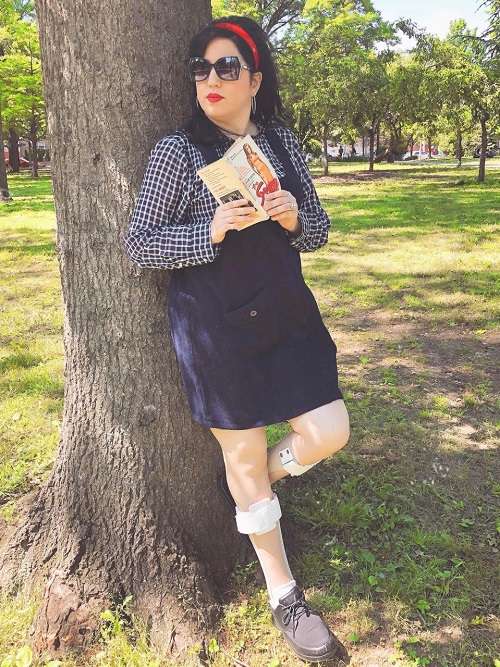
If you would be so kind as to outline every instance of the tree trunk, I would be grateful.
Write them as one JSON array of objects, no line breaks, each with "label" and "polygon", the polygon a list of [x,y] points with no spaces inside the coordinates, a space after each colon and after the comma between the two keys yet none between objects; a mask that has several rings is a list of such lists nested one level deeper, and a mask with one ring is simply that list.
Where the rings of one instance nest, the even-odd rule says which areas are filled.
[{"label": "tree trunk", "polygon": [[2,157],[0,167],[0,200],[7,201],[11,199],[8,187],[7,173],[5,164],[3,144],[2,112],[0,104],[0,138],[2,138]]},{"label": "tree trunk", "polygon": [[31,154],[31,165],[32,177],[37,178],[38,176],[38,165],[37,146],[38,142],[37,129],[37,122],[34,109],[33,108],[30,123],[30,132]]},{"label": "tree trunk", "polygon": [[374,172],[375,144],[375,131],[372,127],[368,130],[369,138],[369,172]]},{"label": "tree trunk", "polygon": [[479,166],[477,182],[482,184],[485,180],[485,169],[487,146],[487,125],[486,127],[487,118],[481,117],[480,121],[481,127],[481,149],[479,161]]},{"label": "tree trunk", "polygon": [[457,168],[461,168],[462,164],[462,134],[460,126],[458,126],[457,129],[456,149],[457,163]]},{"label": "tree trunk", "polygon": [[323,135],[322,139],[323,145],[323,155],[322,159],[323,163],[323,176],[327,176],[329,172],[328,147],[328,128],[327,124],[323,124]]},{"label": "tree trunk", "polygon": [[431,144],[432,138],[429,134],[427,138],[428,148],[428,158],[431,159],[432,159],[432,148]]},{"label": "tree trunk", "polygon": [[19,136],[13,128],[9,128],[9,167],[11,171],[15,173],[19,173],[20,169],[19,152]]},{"label": "tree trunk", "polygon": [[187,47],[193,32],[210,19],[209,0],[187,0],[181,5],[154,1],[112,0],[104,4],[99,0],[38,0],[37,5],[52,156],[53,182],[58,227],[57,242],[63,293],[65,362],[65,394],[62,432],[56,462],[48,483],[36,495],[22,525],[3,537],[0,583],[5,589],[23,581],[45,582],[45,594],[33,628],[36,648],[54,653],[86,643],[99,623],[99,610],[132,594],[136,613],[147,622],[153,643],[167,650],[184,651],[213,633],[219,611],[218,591],[234,563],[239,542],[233,521],[216,494],[215,476],[222,467],[222,457],[212,435],[191,420],[171,344],[164,306],[170,272],[137,269],[124,252],[123,239],[151,146],[185,117],[191,92],[186,70]]}]

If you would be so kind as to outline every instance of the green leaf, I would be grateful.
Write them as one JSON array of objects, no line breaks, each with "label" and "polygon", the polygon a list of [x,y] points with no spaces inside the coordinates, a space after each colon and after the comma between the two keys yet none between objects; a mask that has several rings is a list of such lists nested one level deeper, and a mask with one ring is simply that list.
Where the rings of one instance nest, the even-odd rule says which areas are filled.
[{"label": "green leaf", "polygon": [[362,555],[365,560],[371,565],[373,565],[375,561],[375,557],[372,553],[367,550],[363,549],[362,551]]},{"label": "green leaf", "polygon": [[484,617],[481,617],[477,616],[472,619],[471,618],[470,624],[473,626],[478,626],[483,625],[485,624],[485,620]]},{"label": "green leaf", "polygon": [[276,655],[270,663],[269,663],[268,667],[279,667],[280,663],[280,658],[277,656]]},{"label": "green leaf", "polygon": [[423,613],[425,613],[430,610],[430,606],[428,602],[425,600],[420,599],[415,606],[419,610]]},{"label": "green leaf", "polygon": [[115,621],[115,617],[112,611],[108,609],[103,612],[101,612],[100,616],[103,620],[107,620],[111,622],[113,622]]},{"label": "green leaf", "polygon": [[356,643],[360,641],[360,637],[358,634],[354,633],[353,632],[350,636],[349,634],[348,640],[352,643]]},{"label": "green leaf", "polygon": [[20,649],[16,655],[15,661],[16,663],[16,667],[30,667],[32,663],[32,652],[29,646],[25,646]]},{"label": "green leaf", "polygon": [[211,638],[213,639],[210,639],[209,648],[209,652],[214,654],[219,652],[219,650],[220,650],[216,639],[215,638]]}]

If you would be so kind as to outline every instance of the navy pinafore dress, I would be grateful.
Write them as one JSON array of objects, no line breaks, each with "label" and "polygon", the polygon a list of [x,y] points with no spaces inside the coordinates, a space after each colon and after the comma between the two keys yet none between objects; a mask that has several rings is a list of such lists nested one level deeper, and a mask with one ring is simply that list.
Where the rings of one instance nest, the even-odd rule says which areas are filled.
[{"label": "navy pinafore dress", "polygon": [[[168,315],[176,353],[194,420],[206,426],[225,429],[247,429],[285,421],[342,397],[338,382],[335,344],[323,323],[314,297],[303,279],[299,252],[290,245],[285,231],[276,221],[266,220],[240,231],[231,231],[226,234],[219,254],[212,263],[173,270],[168,299]],[[288,153],[276,132],[269,128],[264,132],[287,175],[280,179],[282,188],[291,192],[301,207],[302,185]],[[208,164],[219,158],[213,147],[196,144]]]}]

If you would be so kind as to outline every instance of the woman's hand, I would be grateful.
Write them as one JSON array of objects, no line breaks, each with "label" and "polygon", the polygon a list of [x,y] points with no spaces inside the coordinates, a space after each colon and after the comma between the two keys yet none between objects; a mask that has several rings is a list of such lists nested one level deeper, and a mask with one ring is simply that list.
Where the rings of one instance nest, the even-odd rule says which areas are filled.
[{"label": "woman's hand", "polygon": [[298,210],[297,201],[291,193],[281,189],[265,195],[264,208],[271,219],[276,221],[285,229],[290,233],[294,235],[299,235],[301,231],[301,223],[298,214]]},{"label": "woman's hand", "polygon": [[226,233],[230,230],[236,230],[238,231],[250,222],[254,216],[255,210],[252,206],[248,205],[247,199],[238,199],[240,200],[231,201],[218,206],[211,224],[211,238],[212,244],[220,243],[225,237]]}]

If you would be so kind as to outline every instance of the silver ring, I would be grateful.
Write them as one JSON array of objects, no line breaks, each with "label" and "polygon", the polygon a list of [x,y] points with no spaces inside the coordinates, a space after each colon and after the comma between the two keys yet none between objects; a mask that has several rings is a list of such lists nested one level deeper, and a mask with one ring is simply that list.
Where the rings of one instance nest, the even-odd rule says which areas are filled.
[{"label": "silver ring", "polygon": [[295,208],[297,205],[297,203],[296,202],[292,202],[289,204],[290,208],[291,209]]}]

